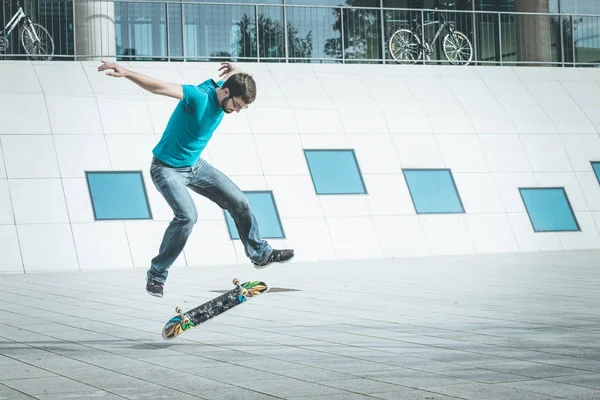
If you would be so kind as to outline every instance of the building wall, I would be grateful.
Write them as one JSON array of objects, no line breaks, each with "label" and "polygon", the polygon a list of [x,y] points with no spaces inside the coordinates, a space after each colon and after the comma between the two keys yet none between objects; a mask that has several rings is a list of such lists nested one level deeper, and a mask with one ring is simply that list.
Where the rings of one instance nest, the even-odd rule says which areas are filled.
[{"label": "building wall", "polygon": [[[593,69],[281,64],[240,64],[256,76],[259,99],[248,110],[226,117],[202,156],[233,179],[245,191],[272,190],[285,239],[268,239],[274,247],[295,247],[298,260],[322,260],[600,248],[600,187],[590,162],[600,160],[600,70]],[[173,215],[148,176],[153,150],[177,101],[145,92],[129,81],[99,74],[96,62],[38,63],[7,61],[0,63],[0,225],[0,272],[17,272],[62,269],[147,268]],[[150,220],[95,221],[85,171],[142,171],[152,216]],[[177,265],[197,266],[248,262],[238,239],[232,241],[222,209],[193,193],[200,217]],[[353,149],[368,194],[317,195],[302,149]],[[403,171],[414,168],[449,168],[465,211],[452,214],[417,214]],[[564,187],[581,230],[576,232],[535,232],[519,192],[518,187]],[[218,63],[134,63],[130,67],[142,73],[169,81],[196,84],[217,74]]]}]

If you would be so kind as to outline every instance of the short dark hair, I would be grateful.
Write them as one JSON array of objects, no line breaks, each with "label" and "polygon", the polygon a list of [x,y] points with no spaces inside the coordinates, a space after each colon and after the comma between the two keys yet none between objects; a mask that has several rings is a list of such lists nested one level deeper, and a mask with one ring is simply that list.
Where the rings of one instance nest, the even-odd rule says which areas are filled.
[{"label": "short dark hair", "polygon": [[245,104],[250,104],[255,101],[256,95],[256,84],[252,76],[248,73],[238,73],[229,77],[223,85],[222,89],[229,88],[230,96],[235,97],[239,97],[243,100]]}]

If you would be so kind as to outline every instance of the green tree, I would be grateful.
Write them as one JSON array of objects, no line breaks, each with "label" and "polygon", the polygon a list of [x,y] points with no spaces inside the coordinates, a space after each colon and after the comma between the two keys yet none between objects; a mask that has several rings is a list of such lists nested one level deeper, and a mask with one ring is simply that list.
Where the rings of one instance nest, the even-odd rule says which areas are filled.
[{"label": "green tree", "polygon": [[[342,38],[343,36],[344,51],[343,56],[347,59],[381,59],[381,22],[379,10],[370,9],[352,8],[335,8],[333,11],[335,18],[335,22],[333,25],[333,30],[339,33],[339,37],[328,39],[323,50],[328,57],[342,59]],[[362,0],[348,0],[347,4],[351,6]],[[344,29],[342,33],[342,17]]]},{"label": "green tree", "polygon": [[[285,58],[285,36],[283,28],[283,23],[270,17],[260,14],[258,20],[259,50],[260,58]],[[239,36],[237,42],[238,57],[257,57],[256,34],[256,29],[254,20],[245,13],[237,24],[239,28]],[[305,38],[298,37],[298,30],[289,23],[287,26],[289,47],[288,52],[290,57],[310,58],[312,54],[312,31],[308,33]]]}]

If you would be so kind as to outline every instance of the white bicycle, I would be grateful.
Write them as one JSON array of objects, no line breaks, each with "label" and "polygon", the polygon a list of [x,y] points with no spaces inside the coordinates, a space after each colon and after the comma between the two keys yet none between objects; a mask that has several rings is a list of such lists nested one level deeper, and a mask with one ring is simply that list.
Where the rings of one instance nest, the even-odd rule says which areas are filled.
[{"label": "white bicycle", "polygon": [[48,31],[41,25],[33,22],[29,16],[24,12],[18,1],[17,2],[18,11],[12,17],[2,31],[0,31],[0,52],[6,51],[9,46],[9,42],[8,37],[21,20],[24,20],[19,29],[19,36],[21,43],[27,54],[34,60],[50,60],[54,53],[54,43],[52,38]]}]

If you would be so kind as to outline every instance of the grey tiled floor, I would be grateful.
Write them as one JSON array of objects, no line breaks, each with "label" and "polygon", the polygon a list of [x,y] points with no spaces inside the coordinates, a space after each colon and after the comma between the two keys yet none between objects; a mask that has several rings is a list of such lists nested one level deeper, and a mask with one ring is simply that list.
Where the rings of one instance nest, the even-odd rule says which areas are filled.
[{"label": "grey tiled floor", "polygon": [[[483,400],[600,399],[600,251],[488,255],[391,260],[309,263],[294,262],[257,271],[250,266],[173,267],[162,300],[150,296],[144,292],[144,269],[0,275],[0,399],[274,399],[299,399],[348,400],[372,398],[418,400],[466,399]],[[289,292],[271,292],[240,306],[169,342],[159,335],[163,324],[173,315],[176,304],[188,309],[218,295],[211,290],[229,289],[234,276],[244,280],[262,279],[275,288],[297,289]]]}]

